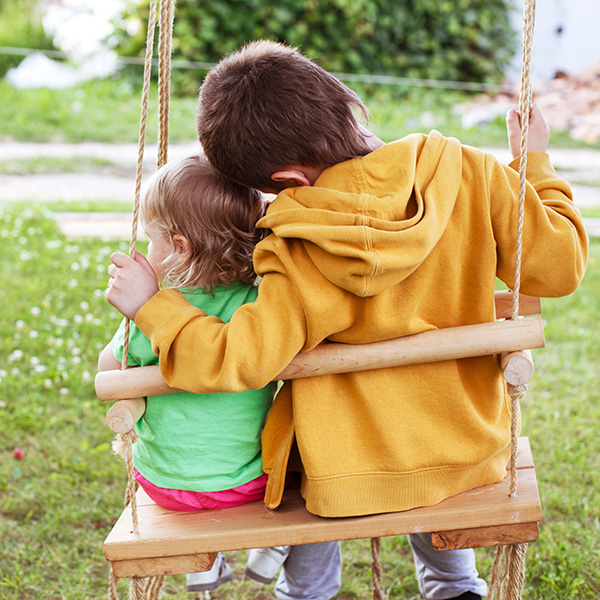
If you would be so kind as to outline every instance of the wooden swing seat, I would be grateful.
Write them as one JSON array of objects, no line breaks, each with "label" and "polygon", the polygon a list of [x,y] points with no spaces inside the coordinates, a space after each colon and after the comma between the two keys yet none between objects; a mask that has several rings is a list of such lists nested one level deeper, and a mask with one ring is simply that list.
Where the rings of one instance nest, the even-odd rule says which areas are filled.
[{"label": "wooden swing seat", "polygon": [[140,489],[137,494],[139,526],[139,534],[133,534],[131,510],[126,507],[104,543],[105,554],[117,577],[140,577],[195,572],[210,569],[218,551],[239,550],[280,545],[289,545],[431,532],[434,547],[439,550],[480,547],[535,541],[539,536],[539,523],[542,517],[534,465],[528,439],[522,436],[519,441],[517,465],[519,476],[518,495],[509,498],[510,475],[499,483],[476,488],[447,499],[435,505],[402,512],[343,518],[323,518],[309,513],[298,491],[286,491],[281,507],[278,511],[268,511],[261,501],[232,508],[191,512],[176,512],[159,507]]}]

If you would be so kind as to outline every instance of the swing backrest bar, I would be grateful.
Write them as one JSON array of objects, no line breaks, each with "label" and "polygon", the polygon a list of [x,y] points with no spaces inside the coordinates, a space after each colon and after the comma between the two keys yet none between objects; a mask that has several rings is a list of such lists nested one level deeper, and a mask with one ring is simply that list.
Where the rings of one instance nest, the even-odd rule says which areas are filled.
[{"label": "swing backrest bar", "polygon": [[[309,351],[298,354],[289,366],[274,379],[281,380],[409,365],[518,351],[544,347],[545,342],[541,317],[534,316],[526,319],[507,320],[428,331],[392,340],[359,345],[324,343]],[[169,387],[163,379],[158,366],[99,372],[96,377],[96,392],[99,400],[112,401],[180,391]],[[539,298],[523,296],[520,305],[520,314],[535,314],[541,311]],[[497,312],[500,316],[510,314],[510,292],[495,292]]]}]

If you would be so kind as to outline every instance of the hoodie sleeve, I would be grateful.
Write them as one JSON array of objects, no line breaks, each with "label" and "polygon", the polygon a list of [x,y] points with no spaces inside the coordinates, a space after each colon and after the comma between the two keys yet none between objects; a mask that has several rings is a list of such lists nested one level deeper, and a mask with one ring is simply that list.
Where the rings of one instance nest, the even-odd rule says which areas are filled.
[{"label": "hoodie sleeve", "polygon": [[[524,208],[521,277],[521,293],[545,297],[557,297],[570,294],[578,287],[585,273],[588,253],[588,240],[579,210],[574,205],[569,184],[556,174],[550,163],[548,154],[539,152],[528,153],[526,197]],[[519,157],[507,167],[486,154],[486,170],[493,231],[497,247],[497,276],[511,288],[514,284],[519,192]]]},{"label": "hoodie sleeve", "polygon": [[176,290],[162,290],[140,309],[136,317],[136,324],[150,338],[154,352],[159,355],[161,372],[167,383],[173,387],[197,393],[232,392],[261,388],[274,379],[303,347],[306,337],[305,318],[301,304],[288,277],[283,272],[270,272],[263,277],[256,300],[239,308],[227,324],[194,307]]}]

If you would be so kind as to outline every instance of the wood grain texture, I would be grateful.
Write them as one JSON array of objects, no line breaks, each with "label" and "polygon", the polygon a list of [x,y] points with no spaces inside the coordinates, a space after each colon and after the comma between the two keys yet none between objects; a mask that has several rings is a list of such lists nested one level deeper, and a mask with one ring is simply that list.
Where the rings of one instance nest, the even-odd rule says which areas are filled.
[{"label": "wood grain texture", "polygon": [[[367,344],[356,345],[333,343],[323,343],[311,350],[298,354],[286,368],[273,380],[282,380],[418,364],[480,356],[544,347],[545,343],[541,316],[534,316],[525,319],[509,320],[427,331],[400,338]],[[169,387],[163,379],[158,366],[99,372],[96,377],[96,394],[101,401],[112,401],[124,398],[170,393],[178,390]]]},{"label": "wood grain texture", "polygon": [[[139,534],[132,534],[130,509],[126,507],[104,544],[107,561],[139,561],[143,559],[158,559],[153,565],[161,575],[161,559],[277,545],[300,544],[428,532],[441,532],[444,536],[448,531],[510,526],[514,538],[514,525],[539,522],[542,517],[533,460],[527,438],[521,438],[518,457],[519,483],[517,496],[509,498],[509,477],[498,483],[474,489],[447,499],[434,506],[424,507],[402,512],[347,518],[324,518],[308,513],[298,492],[286,492],[281,508],[275,512],[268,512],[261,501],[227,509],[195,512],[180,512],[170,511],[157,505],[142,491],[138,492]],[[171,573],[174,567],[172,562],[167,561]],[[179,572],[186,572],[186,567]]]}]

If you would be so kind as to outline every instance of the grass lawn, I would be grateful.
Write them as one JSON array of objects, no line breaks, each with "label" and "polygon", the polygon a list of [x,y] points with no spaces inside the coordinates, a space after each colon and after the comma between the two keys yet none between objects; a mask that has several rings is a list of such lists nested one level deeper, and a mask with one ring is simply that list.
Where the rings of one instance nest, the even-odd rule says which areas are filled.
[{"label": "grass lawn", "polygon": [[[4,256],[0,264],[0,483],[0,592],[1,600],[92,599],[106,595],[107,568],[101,544],[121,510],[126,477],[123,465],[110,451],[111,434],[103,422],[106,408],[97,401],[92,388],[96,357],[117,326],[120,317],[103,299],[108,258],[115,249],[126,250],[127,245],[93,240],[71,242],[64,239],[47,211],[20,205],[0,212],[0,238]],[[544,301],[547,349],[535,352],[537,372],[523,407],[525,434],[529,435],[535,456],[544,511],[540,540],[529,548],[526,599],[563,600],[574,598],[594,600],[600,597],[600,444],[596,431],[600,416],[600,366],[595,353],[600,345],[600,274],[600,242],[593,241],[589,271],[580,290],[571,297]],[[408,546],[404,538],[383,539],[384,587],[390,598],[407,600],[418,593]],[[369,541],[344,542],[344,580],[339,599],[354,600],[371,598]],[[244,553],[231,553],[229,559],[237,575],[234,581],[212,594],[213,599],[243,600],[272,598],[269,588],[243,578]],[[168,577],[163,598],[191,598],[183,589],[183,576]],[[480,550],[477,557],[482,574],[489,576],[493,551]],[[125,597],[125,581],[119,591]]]},{"label": "grass lawn", "polygon": [[[105,597],[108,570],[101,544],[121,510],[126,478],[123,464],[110,451],[112,436],[104,422],[106,409],[96,398],[92,386],[97,356],[118,325],[120,317],[103,299],[109,255],[117,248],[127,252],[127,245],[94,240],[71,242],[62,237],[49,211],[90,210],[130,211],[130,206],[116,201],[101,203],[82,201],[0,207],[0,408],[0,600],[84,600]],[[572,297],[545,301],[547,349],[535,352],[537,372],[523,407],[523,432],[530,437],[536,462],[545,517],[540,540],[529,548],[526,600],[600,599],[600,442],[595,434],[600,416],[599,365],[594,351],[600,344],[600,277],[598,273],[600,241],[594,240],[586,281]],[[0,81],[0,139],[39,142],[137,142],[140,86],[124,79],[91,82],[71,90],[17,90]],[[457,92],[415,91],[409,94],[398,90],[385,92],[359,89],[371,110],[378,135],[389,141],[413,131],[435,128],[472,145],[506,146],[504,119],[465,132],[452,108],[466,96]],[[389,598],[408,599],[418,594],[410,552],[405,538],[387,538],[382,541],[383,585]],[[28,175],[61,172],[95,172],[131,176],[118,165],[81,156],[72,161],[55,157],[3,161],[0,174]],[[339,600],[363,600],[371,597],[369,541],[344,542],[344,575]],[[265,587],[243,577],[244,553],[230,553],[228,559],[237,575],[234,581],[211,595],[215,600],[270,600],[272,586]],[[171,143],[195,141],[196,98],[172,98],[170,134]],[[162,597],[181,600],[193,597],[184,591],[184,576],[168,577]],[[494,551],[478,550],[479,569],[488,578]],[[156,100],[151,103],[147,142],[155,142]],[[574,145],[565,135],[553,131],[554,145]],[[598,209],[587,209],[586,216],[599,217]],[[125,581],[120,586],[120,597],[126,597]]]},{"label": "grass lawn", "polygon": [[[110,143],[137,142],[139,126],[141,82],[124,78],[113,80],[95,80],[73,89],[59,90],[18,90],[0,80],[0,140],[14,140],[34,142],[78,142],[93,141]],[[393,86],[376,88],[357,85],[356,90],[370,109],[375,132],[384,140],[391,141],[415,131],[426,132],[436,129],[448,136],[458,137],[463,143],[478,146],[506,146],[506,133],[504,119],[500,116],[488,124],[464,129],[454,106],[471,99],[472,95],[454,90],[408,89]],[[197,97],[178,98],[172,97],[170,111],[170,143],[195,141],[195,120]],[[147,139],[148,143],[156,142],[157,122],[156,88],[151,86]],[[574,142],[567,133],[552,131],[553,145],[567,147],[582,147],[581,143]],[[200,86],[202,74],[198,74]]]}]

